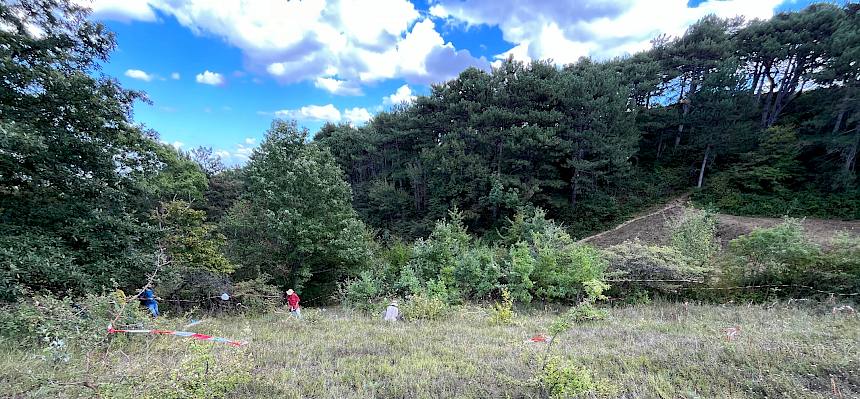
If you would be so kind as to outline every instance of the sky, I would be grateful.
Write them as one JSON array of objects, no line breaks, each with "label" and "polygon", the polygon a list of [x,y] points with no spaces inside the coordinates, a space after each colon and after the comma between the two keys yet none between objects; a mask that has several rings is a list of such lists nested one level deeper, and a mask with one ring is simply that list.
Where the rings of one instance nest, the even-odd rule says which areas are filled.
[{"label": "sky", "polygon": [[77,0],[93,9],[92,19],[104,22],[116,35],[118,48],[103,66],[103,73],[117,78],[126,88],[145,91],[151,103],[136,102],[134,120],[160,133],[161,140],[185,151],[200,146],[212,147],[228,166],[245,163],[275,118],[294,119],[313,134],[325,121],[362,125],[379,112],[429,92],[431,84],[447,81],[469,66],[487,70],[509,55],[519,60],[550,59],[560,66],[584,57],[602,60],[647,49],[652,38],[662,34],[681,35],[688,26],[708,13],[724,17],[768,18],[777,12],[800,9],[809,3],[804,0],[575,0],[560,1],[510,0],[363,0]]}]

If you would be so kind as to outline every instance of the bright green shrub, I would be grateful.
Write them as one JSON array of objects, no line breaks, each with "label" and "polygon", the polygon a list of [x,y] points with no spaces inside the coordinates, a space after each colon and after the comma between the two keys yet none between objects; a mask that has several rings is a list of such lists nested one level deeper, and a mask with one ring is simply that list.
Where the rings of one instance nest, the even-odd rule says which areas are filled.
[{"label": "bright green shrub", "polygon": [[475,299],[484,298],[492,292],[499,288],[499,281],[501,277],[501,268],[498,263],[493,249],[485,246],[479,246],[468,250],[457,260],[454,272],[454,279],[457,283],[459,292],[467,299]]},{"label": "bright green shrub", "polygon": [[716,227],[717,223],[716,216],[712,211],[704,210],[686,209],[684,215],[678,220],[672,223],[670,227],[671,233],[671,246],[689,258],[690,263],[699,266],[707,264],[720,248],[716,240]]},{"label": "bright green shrub", "polygon": [[567,398],[574,397],[588,393],[596,390],[598,386],[593,379],[590,372],[585,368],[563,363],[557,359],[553,359],[547,363],[539,377],[542,384],[551,398]]},{"label": "bright green shrub", "polygon": [[791,281],[795,276],[808,270],[815,264],[820,254],[820,248],[805,238],[800,222],[794,219],[786,219],[784,223],[770,228],[759,228],[746,235],[740,236],[729,243],[728,255],[733,258],[733,266],[732,275],[746,283],[783,283]]},{"label": "bright green shrub", "polygon": [[446,315],[446,311],[449,306],[444,300],[432,295],[424,294],[415,294],[399,307],[405,320],[435,320],[440,319]]},{"label": "bright green shrub", "polygon": [[823,284],[830,288],[828,290],[843,293],[849,293],[860,292],[860,237],[846,233],[839,233],[832,240],[829,248],[822,257],[820,271]]},{"label": "bright green shrub", "polygon": [[507,268],[507,272],[508,288],[514,300],[529,303],[532,298],[531,291],[534,284],[531,278],[534,268],[535,262],[527,243],[523,242],[519,242],[510,247]]},{"label": "bright green shrub", "polygon": [[372,313],[378,310],[379,300],[383,290],[381,281],[370,271],[364,271],[355,279],[347,281],[342,287],[341,292],[341,303],[348,307],[359,310],[366,313]]},{"label": "bright green shrub", "polygon": [[601,277],[606,267],[606,263],[599,250],[587,245],[576,244],[567,232],[561,227],[551,223],[545,226],[544,230],[532,233],[532,244],[535,255],[535,268],[532,274],[534,282],[534,292],[537,297],[547,300],[572,300],[583,295],[582,282],[592,279]]}]

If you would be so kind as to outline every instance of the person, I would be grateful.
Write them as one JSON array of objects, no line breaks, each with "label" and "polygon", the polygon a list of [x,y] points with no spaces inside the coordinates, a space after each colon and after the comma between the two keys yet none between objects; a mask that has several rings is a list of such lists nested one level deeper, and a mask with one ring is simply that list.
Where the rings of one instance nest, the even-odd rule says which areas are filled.
[{"label": "person", "polygon": [[144,290],[140,293],[139,298],[142,304],[148,308],[153,317],[158,317],[159,315],[158,302],[157,304],[156,298],[151,286],[147,285]]},{"label": "person", "polygon": [[383,320],[388,321],[396,321],[403,320],[399,310],[397,301],[393,299],[386,309],[383,316]]},{"label": "person", "polygon": [[297,319],[301,319],[300,307],[299,305],[300,299],[293,289],[288,289],[286,293],[287,295],[287,300],[290,310],[291,315],[295,316]]}]

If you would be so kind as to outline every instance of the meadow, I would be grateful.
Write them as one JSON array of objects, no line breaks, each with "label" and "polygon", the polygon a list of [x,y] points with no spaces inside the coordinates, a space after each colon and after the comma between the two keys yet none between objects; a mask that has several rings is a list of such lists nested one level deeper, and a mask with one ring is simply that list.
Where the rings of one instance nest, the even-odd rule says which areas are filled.
[{"label": "meadow", "polygon": [[[419,398],[442,397],[475,398],[599,397],[612,398],[850,398],[860,396],[860,319],[856,314],[831,312],[832,304],[801,302],[760,305],[705,305],[660,303],[612,308],[606,320],[578,324],[558,337],[547,352],[547,343],[524,342],[537,334],[545,333],[559,310],[551,308],[520,310],[509,324],[492,323],[484,307],[456,307],[442,320],[390,323],[340,308],[306,309],[304,321],[294,320],[281,310],[254,317],[230,316],[208,319],[188,330],[249,341],[240,348],[167,336],[115,336],[100,349],[83,354],[70,347],[59,360],[47,350],[40,352],[20,350],[10,341],[0,343],[0,396],[14,398],[130,397],[141,398]],[[166,317],[157,321],[158,327],[181,329],[187,319]],[[740,329],[732,340],[727,333],[729,328]],[[551,390],[561,383],[567,390]],[[541,372],[545,358],[550,365]]]}]

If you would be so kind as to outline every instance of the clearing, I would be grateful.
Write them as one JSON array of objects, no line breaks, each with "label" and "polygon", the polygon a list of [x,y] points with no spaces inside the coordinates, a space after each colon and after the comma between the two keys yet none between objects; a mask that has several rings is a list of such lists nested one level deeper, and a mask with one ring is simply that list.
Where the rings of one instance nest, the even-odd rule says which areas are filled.
[{"label": "clearing", "polygon": [[[446,320],[389,324],[373,318],[335,309],[306,309],[307,319],[298,322],[279,311],[255,318],[231,317],[210,320],[193,327],[193,331],[249,340],[248,346],[238,348],[165,336],[116,337],[107,350],[85,354],[73,353],[69,362],[53,366],[31,354],[0,344],[0,396],[21,398],[110,397],[146,397],[178,380],[190,384],[201,397],[225,387],[228,398],[319,398],[542,397],[534,378],[547,346],[543,343],[523,343],[527,338],[545,332],[557,309],[548,309],[517,316],[511,326],[492,325],[482,308],[468,307],[455,309]],[[812,306],[795,303],[768,306],[706,306],[662,303],[611,309],[608,320],[579,325],[557,339],[549,356],[584,371],[585,397],[668,398],[847,398],[860,396],[860,318],[851,314],[831,314],[829,305]],[[180,328],[187,320],[159,319],[162,328]],[[725,329],[739,327],[738,337],[729,341]]]},{"label": "clearing", "polygon": [[[667,245],[669,237],[669,230],[667,226],[671,220],[679,218],[687,207],[685,196],[671,201],[659,208],[629,220],[613,228],[579,240],[603,248],[629,241],[638,240],[646,244],[659,245]],[[756,228],[765,228],[774,226],[782,222],[781,218],[754,217],[738,216],[725,214],[717,214],[718,223],[717,228],[717,238],[722,246],[741,235],[748,234]],[[848,221],[808,218],[803,220],[802,224],[808,237],[813,241],[826,247],[835,234],[842,232],[860,235],[860,221]]]}]

